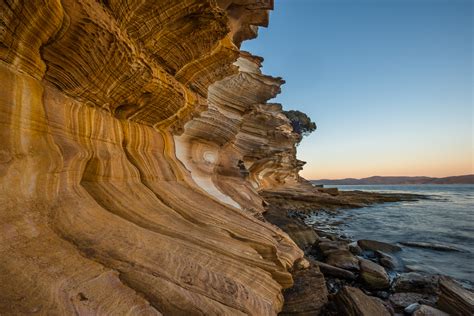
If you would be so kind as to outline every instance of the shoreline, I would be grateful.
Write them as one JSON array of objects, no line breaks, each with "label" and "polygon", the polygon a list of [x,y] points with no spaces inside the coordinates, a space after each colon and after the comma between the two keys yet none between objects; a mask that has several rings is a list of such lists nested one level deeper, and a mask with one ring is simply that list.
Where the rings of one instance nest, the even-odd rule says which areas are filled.
[{"label": "shoreline", "polygon": [[[340,211],[364,207],[376,204],[430,199],[430,196],[404,193],[381,193],[355,190],[347,191],[340,191],[336,188],[321,188],[304,186],[277,191],[265,191],[261,193],[268,204],[264,215],[265,219],[279,227],[289,235],[305,253],[304,258],[297,262],[292,272],[295,284],[293,287],[284,291],[285,303],[281,315],[297,314],[302,315],[309,311],[323,315],[375,315],[426,315],[430,313],[447,311],[456,314],[459,308],[464,312],[470,312],[473,307],[474,294],[449,277],[442,275],[408,271],[397,253],[402,250],[399,246],[373,240],[354,240],[323,230],[318,230],[306,224],[304,220],[311,212],[321,212],[336,213]],[[449,292],[457,293],[457,297],[469,298],[467,302],[463,302],[448,300]],[[318,288],[320,297],[315,298]]]}]

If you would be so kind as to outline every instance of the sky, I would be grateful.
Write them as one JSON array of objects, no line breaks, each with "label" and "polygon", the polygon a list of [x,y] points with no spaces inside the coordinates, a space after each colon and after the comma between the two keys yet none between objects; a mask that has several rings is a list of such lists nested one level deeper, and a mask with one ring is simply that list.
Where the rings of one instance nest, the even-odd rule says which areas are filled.
[{"label": "sky", "polygon": [[285,110],[295,109],[306,113],[317,123],[318,129],[302,141],[298,148],[298,158],[307,162],[301,175],[308,179],[384,176],[432,176],[439,177],[474,173],[473,166],[474,147],[473,136],[473,0],[275,0],[275,7],[270,16],[269,28],[259,28],[259,38],[244,42],[242,49],[264,58],[263,73],[283,77],[287,83],[282,86],[282,93],[270,102],[282,103]]}]

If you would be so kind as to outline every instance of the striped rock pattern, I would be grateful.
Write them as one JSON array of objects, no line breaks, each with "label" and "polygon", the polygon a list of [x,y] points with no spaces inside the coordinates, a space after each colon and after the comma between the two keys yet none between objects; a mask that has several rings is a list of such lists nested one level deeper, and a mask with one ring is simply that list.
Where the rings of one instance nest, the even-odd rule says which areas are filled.
[{"label": "striped rock pattern", "polygon": [[42,1],[4,0],[0,5],[0,268],[0,314],[85,315],[275,315],[282,309],[283,301],[282,290],[294,284],[289,269],[304,254],[284,232],[261,219],[262,201],[258,189],[297,184],[302,163],[295,158],[295,144],[300,140],[281,111],[281,105],[265,103],[280,91],[281,80],[260,73],[261,59],[239,50],[242,41],[256,36],[258,26],[267,26],[272,0],[46,0]]}]

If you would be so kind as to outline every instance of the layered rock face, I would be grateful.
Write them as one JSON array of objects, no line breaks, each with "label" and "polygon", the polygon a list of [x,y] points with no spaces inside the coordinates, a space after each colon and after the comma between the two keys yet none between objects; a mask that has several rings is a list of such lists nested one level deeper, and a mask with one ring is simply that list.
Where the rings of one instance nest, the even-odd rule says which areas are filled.
[{"label": "layered rock face", "polygon": [[258,190],[297,184],[302,163],[295,158],[295,144],[300,140],[281,111],[281,105],[265,103],[280,91],[281,80],[260,73],[261,59],[239,50],[241,41],[255,36],[259,25],[267,25],[272,0],[163,0],[64,0],[24,1],[7,0],[0,4],[0,232],[0,315],[33,313],[55,315],[77,314],[144,315],[170,314],[235,315],[243,314],[272,315],[280,311],[283,303],[282,289],[294,284],[289,269],[304,254],[285,233],[262,219],[263,203]]}]

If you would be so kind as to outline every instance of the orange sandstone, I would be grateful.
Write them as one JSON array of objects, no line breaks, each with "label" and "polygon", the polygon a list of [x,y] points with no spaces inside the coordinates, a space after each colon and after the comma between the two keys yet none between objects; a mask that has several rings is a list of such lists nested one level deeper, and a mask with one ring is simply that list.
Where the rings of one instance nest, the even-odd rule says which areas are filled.
[{"label": "orange sandstone", "polygon": [[274,6],[271,0],[233,0],[205,1],[68,0],[20,1],[1,2],[0,59],[0,315],[35,313],[53,315],[81,314],[138,315],[178,314],[235,315],[243,314],[268,315],[279,313],[283,303],[282,289],[294,284],[289,269],[304,254],[283,231],[262,220],[263,202],[258,190],[298,183],[302,163],[295,159],[295,143],[299,141],[279,105],[265,103],[280,91],[281,79],[263,75],[259,70],[261,59],[239,51],[241,41],[256,36],[257,27],[268,24],[268,11]]}]

